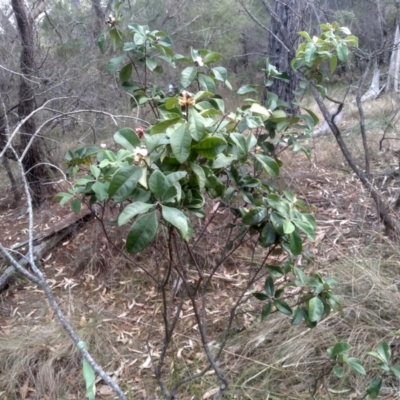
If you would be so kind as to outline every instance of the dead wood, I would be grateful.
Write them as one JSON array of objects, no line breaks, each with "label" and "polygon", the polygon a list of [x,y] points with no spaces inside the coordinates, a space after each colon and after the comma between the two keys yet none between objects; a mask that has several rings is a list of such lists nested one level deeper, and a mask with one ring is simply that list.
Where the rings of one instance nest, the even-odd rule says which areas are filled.
[{"label": "dead wood", "polygon": [[[88,221],[92,215],[89,209],[82,215],[81,213],[79,216],[73,215],[57,224],[50,232],[41,232],[34,236],[33,241],[34,245],[32,250],[35,260],[39,263],[40,259],[49,251],[64,239],[76,231],[80,226],[82,224]],[[11,278],[13,278],[16,274],[16,270],[14,266],[7,266],[0,277],[0,293],[7,288]],[[26,253],[18,260],[19,264],[23,267],[26,267],[30,264]],[[27,241],[22,243],[18,243],[10,248],[13,250],[17,249],[27,244]]]}]

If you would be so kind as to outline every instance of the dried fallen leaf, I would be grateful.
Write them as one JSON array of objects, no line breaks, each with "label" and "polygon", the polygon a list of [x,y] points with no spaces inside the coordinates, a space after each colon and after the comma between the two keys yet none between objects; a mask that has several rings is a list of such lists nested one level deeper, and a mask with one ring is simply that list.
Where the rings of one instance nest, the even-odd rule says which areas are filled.
[{"label": "dried fallen leaf", "polygon": [[20,395],[22,400],[26,399],[27,393],[28,395],[29,384],[30,378],[28,377],[24,383],[20,390]]},{"label": "dried fallen leaf", "polygon": [[107,385],[101,385],[97,387],[98,391],[97,389],[99,395],[108,396],[114,395],[113,394],[113,390]]},{"label": "dried fallen leaf", "polygon": [[203,396],[202,399],[204,400],[210,398],[216,394],[219,390],[219,388],[209,389]]}]

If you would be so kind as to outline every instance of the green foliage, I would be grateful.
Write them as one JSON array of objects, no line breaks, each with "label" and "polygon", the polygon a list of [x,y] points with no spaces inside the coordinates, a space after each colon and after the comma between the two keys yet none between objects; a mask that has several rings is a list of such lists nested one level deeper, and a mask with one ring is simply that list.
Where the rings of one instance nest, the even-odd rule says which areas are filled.
[{"label": "green foliage", "polygon": [[[115,23],[99,40],[100,50],[104,52],[109,42],[117,55],[108,62],[107,70],[119,78],[121,85],[130,95],[132,109],[148,103],[155,118],[145,127],[119,129],[114,135],[116,149],[90,147],[67,152],[67,173],[75,180],[68,192],[58,193],[62,205],[70,200],[73,211],[79,212],[81,203],[89,204],[114,202],[121,205],[121,212],[116,221],[119,227],[131,223],[126,240],[126,250],[131,253],[138,253],[149,247],[162,231],[176,232],[183,241],[190,242],[193,235],[193,220],[206,217],[205,203],[209,198],[218,200],[218,207],[230,210],[231,220],[228,226],[237,228],[239,238],[246,238],[267,252],[277,251],[286,252],[287,258],[283,265],[264,265],[266,276],[263,290],[252,294],[265,303],[261,312],[263,319],[275,311],[290,317],[294,326],[304,321],[308,327],[313,327],[333,309],[341,308],[339,300],[332,291],[336,281],[316,273],[306,274],[301,267],[295,267],[295,257],[303,252],[305,238],[315,239],[316,220],[308,211],[305,203],[289,191],[278,192],[271,181],[279,175],[282,163],[276,155],[275,147],[280,141],[309,156],[309,151],[300,141],[309,136],[318,120],[308,109],[304,114],[293,117],[285,113],[287,104],[270,92],[265,106],[252,98],[244,99],[242,107],[226,113],[224,100],[216,92],[219,82],[230,88],[225,67],[212,65],[222,59],[221,54],[205,49],[191,49],[189,58],[174,53],[171,40],[166,33],[133,23],[128,25],[128,32],[119,31],[117,17]],[[179,93],[164,93],[162,89],[150,83],[152,74],[162,72],[163,62],[174,68],[177,62],[186,64],[181,73]],[[273,79],[288,79],[287,75],[280,72],[266,60],[266,86]],[[299,288],[300,297],[292,306],[288,292]],[[255,85],[246,85],[239,89],[239,94],[255,93]],[[346,358],[347,364],[360,373],[361,369],[356,359]],[[334,357],[344,357],[342,352],[334,350]],[[234,242],[228,242],[226,248],[231,248]],[[340,362],[336,371],[340,375]]]},{"label": "green foliage", "polygon": [[[384,379],[390,375],[400,381],[400,367],[391,364],[391,353],[390,348],[387,342],[382,342],[378,344],[376,351],[367,352],[367,355],[371,356],[377,361],[376,366],[381,374],[382,375],[372,380],[366,389],[366,394],[367,398],[378,398]],[[345,372],[345,366],[347,366],[358,373],[365,376],[366,372],[360,360],[354,357],[350,357],[349,353],[353,346],[346,342],[339,342],[327,349],[327,354],[332,364],[332,370],[338,378],[342,378]]]},{"label": "green foliage", "polygon": [[[299,34],[305,41],[298,46],[295,57],[291,62],[292,68],[296,70],[300,69],[307,80],[315,82],[316,86],[324,96],[326,88],[320,84],[327,78],[327,76],[323,67],[325,62],[329,60],[329,68],[331,75],[337,69],[338,61],[347,62],[349,55],[349,48],[358,46],[358,38],[352,34],[348,28],[340,26],[336,21],[331,24],[321,24],[321,33],[319,37],[315,36],[311,38],[307,32],[299,32]],[[302,92],[308,87],[308,83],[303,81]]]},{"label": "green foliage", "polygon": [[[90,364],[89,364],[85,358],[82,359],[83,367],[82,365],[83,371],[83,376],[85,381],[86,387],[86,392],[85,397],[89,400],[95,400],[96,391],[95,380],[95,373],[93,369]],[[77,344],[77,347],[80,349],[84,348],[87,349],[87,344],[82,341]]]}]

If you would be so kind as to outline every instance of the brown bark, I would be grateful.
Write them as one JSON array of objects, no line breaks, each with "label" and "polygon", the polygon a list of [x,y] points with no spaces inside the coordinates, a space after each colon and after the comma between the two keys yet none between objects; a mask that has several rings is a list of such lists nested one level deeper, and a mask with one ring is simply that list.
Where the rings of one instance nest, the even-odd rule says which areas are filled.
[{"label": "brown bark", "polygon": [[101,8],[100,1],[101,0],[91,0],[91,5],[94,16],[93,27],[93,33],[95,40],[100,34],[105,26],[105,17],[104,13]]},{"label": "brown bark", "polygon": [[[19,90],[19,100],[18,113],[20,119],[24,119],[34,111],[36,107],[35,102],[35,93],[31,85],[29,78],[35,75],[35,40],[32,16],[28,13],[23,0],[12,0],[11,4],[13,9],[17,24],[22,46],[20,58],[20,67],[22,75]],[[30,142],[36,130],[36,122],[34,117],[30,117],[26,122],[21,129],[20,139],[22,148],[30,147],[22,161],[31,193],[33,205],[36,207],[40,205],[42,199],[41,180],[47,178],[47,170],[42,166],[35,166],[41,161],[40,142],[36,137],[31,144]]]},{"label": "brown bark", "polygon": [[290,104],[292,113],[296,113],[298,110],[297,106],[293,105],[293,101],[295,97],[293,91],[298,90],[299,81],[299,75],[290,67],[290,62],[295,53],[295,43],[298,39],[298,33],[302,27],[302,12],[304,5],[303,0],[292,0],[276,1],[273,9],[266,0],[262,0],[264,5],[271,16],[271,25],[268,46],[269,50],[268,55],[270,63],[276,66],[279,72],[286,72],[289,76],[290,80],[289,84],[276,78],[273,85],[267,89],[277,95],[280,99],[285,101]]}]

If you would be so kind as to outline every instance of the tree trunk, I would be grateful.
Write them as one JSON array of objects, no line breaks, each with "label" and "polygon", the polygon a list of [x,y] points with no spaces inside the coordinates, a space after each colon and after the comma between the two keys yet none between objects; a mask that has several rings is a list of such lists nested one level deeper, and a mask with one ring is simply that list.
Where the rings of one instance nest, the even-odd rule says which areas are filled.
[{"label": "tree trunk", "polygon": [[398,92],[399,88],[399,79],[400,57],[400,53],[399,49],[400,43],[399,17],[397,17],[396,25],[396,29],[394,37],[393,48],[391,56],[388,74],[387,82],[386,91]]},{"label": "tree trunk", "polygon": [[[35,41],[32,16],[28,13],[23,0],[12,0],[12,5],[21,39],[22,48],[20,57],[21,79],[19,91],[19,100],[18,113],[21,120],[25,118],[35,110],[35,94],[29,78],[35,75],[35,63],[34,61],[35,51],[34,47]],[[29,144],[36,130],[36,125],[35,118],[31,117],[21,128],[20,140],[22,149],[29,148],[22,162],[31,193],[33,205],[36,207],[40,205],[42,199],[41,180],[48,177],[46,169],[42,166],[36,166],[41,162],[40,143],[39,139],[35,138],[31,144]]]},{"label": "tree trunk", "polygon": [[273,86],[269,87],[268,90],[278,95],[279,98],[290,104],[292,113],[296,113],[299,108],[292,103],[295,97],[293,91],[298,89],[300,79],[297,73],[290,67],[290,62],[295,53],[295,43],[298,39],[298,33],[302,27],[302,12],[304,5],[302,0],[292,0],[276,1],[272,13],[272,9],[267,0],[263,0],[264,5],[271,16],[271,29],[268,44],[269,49],[268,54],[270,63],[276,66],[278,71],[288,73],[290,80],[289,84],[275,78]]},{"label": "tree trunk", "polygon": [[91,6],[93,13],[94,17],[93,22],[93,27],[92,29],[94,37],[97,40],[98,37],[104,28],[105,26],[105,16],[103,11],[101,7],[100,0],[91,0]]}]

